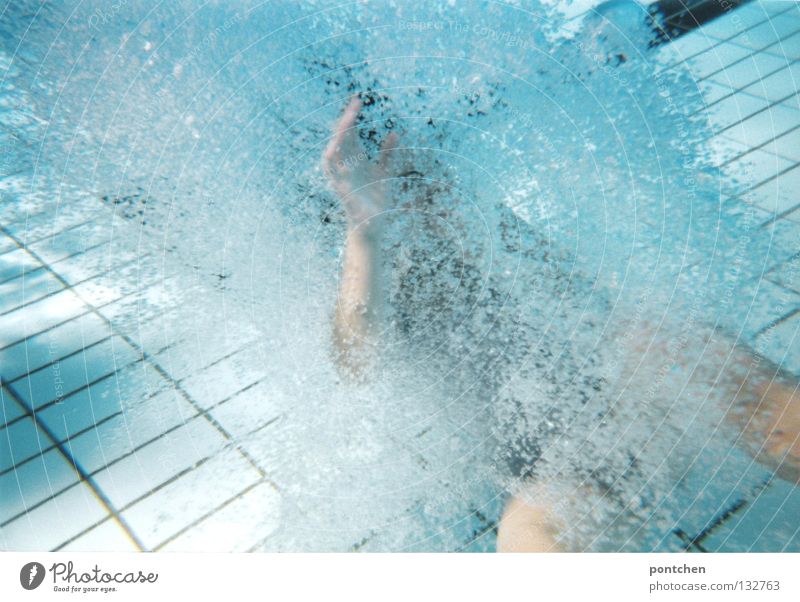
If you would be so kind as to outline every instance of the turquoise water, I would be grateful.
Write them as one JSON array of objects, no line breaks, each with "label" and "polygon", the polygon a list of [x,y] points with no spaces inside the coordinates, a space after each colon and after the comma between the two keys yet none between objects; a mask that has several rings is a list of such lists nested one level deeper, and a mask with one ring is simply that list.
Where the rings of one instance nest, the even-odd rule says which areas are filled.
[{"label": "turquoise water", "polygon": [[[251,354],[270,367],[264,403],[273,404],[282,420],[253,444],[283,496],[282,528],[266,549],[493,549],[493,527],[506,497],[534,476],[548,483],[570,525],[564,541],[574,549],[670,550],[682,545],[671,533],[678,520],[701,525],[717,492],[754,487],[769,475],[731,445],[735,435],[720,417],[731,387],[710,385],[722,368],[702,333],[718,327],[732,344],[712,348],[726,355],[734,342],[749,344],[759,324],[751,309],[767,302],[758,284],[762,272],[793,253],[792,241],[778,238],[719,194],[727,182],[711,165],[702,98],[688,73],[659,71],[643,9],[634,3],[610,3],[576,22],[546,3],[514,6],[499,2],[369,3],[281,2],[207,6],[70,3],[8,7],[4,23],[4,133],[13,149],[2,201],[10,213],[68,210],[74,199],[93,197],[113,211],[113,236],[128,237],[173,272],[184,295],[172,302],[192,309],[201,345],[213,346],[222,332],[258,332]],[[398,132],[401,144],[382,254],[388,310],[379,361],[367,383],[347,383],[336,370],[331,348],[331,321],[344,239],[344,218],[317,165],[332,125],[352,94],[363,96],[362,141],[369,154],[390,131]],[[638,349],[642,338],[670,350],[666,358]],[[629,380],[630,356],[647,359]],[[97,224],[97,238],[108,237],[111,225]]]}]

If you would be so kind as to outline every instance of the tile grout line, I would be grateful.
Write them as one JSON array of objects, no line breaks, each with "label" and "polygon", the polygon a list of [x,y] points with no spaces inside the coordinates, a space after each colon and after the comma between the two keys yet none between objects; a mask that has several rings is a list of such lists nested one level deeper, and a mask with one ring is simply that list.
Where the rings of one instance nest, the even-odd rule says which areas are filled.
[{"label": "tile grout line", "polygon": [[[118,523],[123,530],[140,551],[144,551],[144,546],[127,523],[119,514],[111,502],[85,470],[62,444],[55,443],[55,448],[74,470],[79,478],[78,483],[85,482],[101,504]],[[55,442],[55,437],[47,425],[38,420],[37,416],[32,412],[34,422],[50,440]],[[13,388],[7,385],[5,389],[30,411]],[[27,505],[20,516],[28,515],[29,509]],[[16,516],[3,523],[7,524],[16,519]],[[44,504],[51,499],[55,499],[57,494],[45,500]],[[34,509],[37,505],[33,505],[30,509]],[[71,488],[74,484],[64,490]]]}]

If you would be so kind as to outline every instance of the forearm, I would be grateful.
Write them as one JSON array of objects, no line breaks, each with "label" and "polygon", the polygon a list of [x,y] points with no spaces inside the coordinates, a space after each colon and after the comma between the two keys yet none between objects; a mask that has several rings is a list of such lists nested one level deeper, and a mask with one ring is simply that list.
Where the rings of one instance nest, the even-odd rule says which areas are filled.
[{"label": "forearm", "polygon": [[360,228],[349,232],[345,246],[341,279],[334,323],[334,341],[341,358],[346,359],[356,351],[368,343],[375,328],[379,312],[379,246],[376,231],[367,232],[367,228]]}]

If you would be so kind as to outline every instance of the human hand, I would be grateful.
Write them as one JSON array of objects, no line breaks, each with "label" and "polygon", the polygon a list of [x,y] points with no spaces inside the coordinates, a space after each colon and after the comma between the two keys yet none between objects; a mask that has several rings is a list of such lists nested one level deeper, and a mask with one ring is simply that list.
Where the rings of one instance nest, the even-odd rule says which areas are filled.
[{"label": "human hand", "polygon": [[354,97],[333,129],[333,136],[322,156],[322,167],[332,188],[338,194],[347,215],[349,228],[365,225],[385,209],[387,194],[387,181],[390,177],[388,166],[389,160],[397,144],[397,135],[391,132],[382,144],[378,163],[370,161],[359,140],[356,121],[362,106],[359,97]]}]

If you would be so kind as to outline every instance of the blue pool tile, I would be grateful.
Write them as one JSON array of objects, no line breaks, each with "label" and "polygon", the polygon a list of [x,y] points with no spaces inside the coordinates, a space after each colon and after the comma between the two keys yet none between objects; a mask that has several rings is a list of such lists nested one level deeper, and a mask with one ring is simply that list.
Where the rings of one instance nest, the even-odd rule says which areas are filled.
[{"label": "blue pool tile", "polygon": [[18,468],[0,476],[0,490],[3,494],[0,498],[0,524],[4,523],[35,505],[55,496],[67,487],[79,481],[79,475],[57,450],[53,449],[23,464]]},{"label": "blue pool tile", "polygon": [[59,291],[64,288],[64,284],[45,269],[39,269],[25,273],[18,277],[0,284],[0,314],[2,314],[36,301],[48,295]]},{"label": "blue pool tile", "polygon": [[704,543],[707,550],[712,551],[723,550],[736,540],[748,542],[747,547],[738,551],[758,552],[763,551],[778,552],[784,548],[789,551],[796,550],[800,544],[800,535],[795,518],[800,514],[800,489],[777,479],[772,485],[747,501],[750,502],[710,535]]},{"label": "blue pool tile", "polygon": [[82,483],[68,489],[44,504],[4,526],[2,530],[5,549],[11,551],[31,551],[52,550],[108,516],[107,510],[103,507],[89,487]]},{"label": "blue pool tile", "polygon": [[148,443],[157,439],[164,433],[182,425],[196,416],[197,412],[182,396],[172,389],[167,389],[139,403],[132,403],[130,399],[123,403],[121,412],[97,427],[71,439],[68,444],[68,449],[77,462],[89,473],[97,471]]},{"label": "blue pool tile", "polygon": [[99,381],[91,386],[65,398],[61,403],[53,404],[38,412],[37,417],[43,422],[58,441],[64,441],[108,418],[146,399],[163,388],[166,383],[150,366],[143,362],[137,362]]},{"label": "blue pool tile", "polygon": [[31,337],[47,329],[65,322],[90,310],[72,291],[63,290],[55,294],[21,308],[0,316],[0,349],[19,342],[27,337]]},{"label": "blue pool tile", "polygon": [[4,429],[0,430],[0,473],[4,472],[23,462],[52,448],[54,444],[52,440],[35,425],[32,417],[25,417]]},{"label": "blue pool tile", "polygon": [[49,364],[58,358],[66,356],[110,336],[111,332],[106,323],[96,315],[91,313],[80,316],[61,325],[29,338],[0,351],[0,374],[7,382]]},{"label": "blue pool tile", "polygon": [[0,387],[0,408],[2,412],[0,415],[0,426],[3,426],[24,415],[26,412],[25,408],[19,403],[13,397],[4,387]]},{"label": "blue pool tile", "polygon": [[121,339],[116,336],[81,350],[75,354],[22,377],[13,383],[14,389],[20,397],[30,408],[37,409],[50,402],[65,397],[75,391],[88,385],[98,379],[141,359],[137,352]]},{"label": "blue pool tile", "polygon": [[20,277],[23,273],[32,271],[41,267],[40,263],[24,249],[17,248],[0,256],[0,282],[4,282],[10,279]]}]

